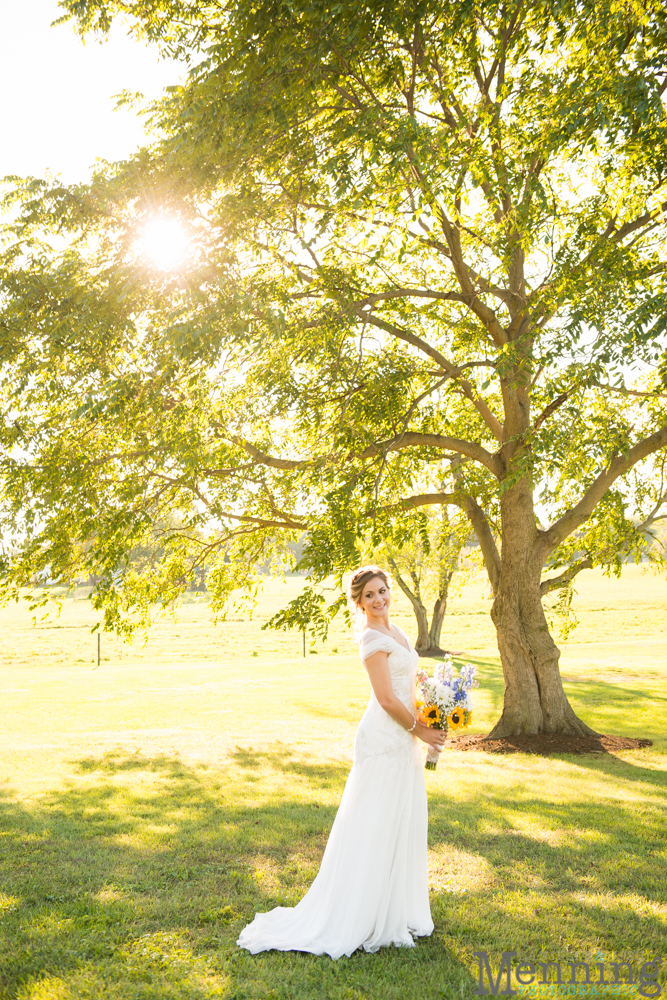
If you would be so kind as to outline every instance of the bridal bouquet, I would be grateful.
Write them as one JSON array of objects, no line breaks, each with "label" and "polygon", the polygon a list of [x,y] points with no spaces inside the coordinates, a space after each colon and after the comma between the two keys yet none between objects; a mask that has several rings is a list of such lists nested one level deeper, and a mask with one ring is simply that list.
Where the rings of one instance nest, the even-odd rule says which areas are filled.
[{"label": "bridal bouquet", "polygon": [[[417,671],[416,681],[418,691],[417,708],[426,724],[441,731],[466,727],[471,723],[472,715],[471,689],[479,684],[475,678],[476,668],[468,663],[460,669],[458,678],[455,676],[451,656],[447,654],[443,662],[436,667],[432,679],[422,668]],[[436,769],[440,751],[429,746],[425,765],[426,769]]]}]

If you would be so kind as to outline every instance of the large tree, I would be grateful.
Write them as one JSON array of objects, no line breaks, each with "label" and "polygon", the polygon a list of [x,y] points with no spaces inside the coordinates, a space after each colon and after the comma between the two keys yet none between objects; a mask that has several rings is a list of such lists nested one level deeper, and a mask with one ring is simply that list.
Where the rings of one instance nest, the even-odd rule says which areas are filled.
[{"label": "large tree", "polygon": [[[66,576],[91,559],[103,577],[96,596],[116,624],[130,604],[176,593],[193,565],[234,542],[255,559],[281,533],[310,531],[303,562],[316,580],[353,565],[367,536],[399,545],[424,529],[424,507],[454,504],[466,515],[478,539],[495,596],[492,611],[506,684],[504,709],[494,734],[588,731],[566,701],[542,597],[592,565],[616,566],[623,555],[638,553],[665,504],[665,276],[667,9],[665,3],[598,2],[302,3],[63,0],[82,31],[107,30],[115,15],[131,15],[138,33],[191,66],[189,78],[151,109],[155,142],[129,163],[101,168],[91,184],[71,189],[27,181],[13,192],[16,215],[4,261],[5,506],[28,545],[9,573],[18,582],[47,567]],[[156,272],[142,257],[140,233],[154,217],[179,219],[192,238],[192,257],[181,273]],[[151,577],[124,575],[126,552],[169,511],[177,512],[179,528],[163,539],[164,561]],[[244,576],[243,563],[218,559],[209,581],[221,600]]]}]

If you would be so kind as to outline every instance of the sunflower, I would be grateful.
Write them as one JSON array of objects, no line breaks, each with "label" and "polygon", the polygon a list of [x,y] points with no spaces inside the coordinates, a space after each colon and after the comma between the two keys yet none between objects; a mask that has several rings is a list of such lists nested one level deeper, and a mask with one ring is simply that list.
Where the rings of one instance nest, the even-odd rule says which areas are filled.
[{"label": "sunflower", "polygon": [[462,728],[465,724],[465,715],[464,710],[456,706],[447,717],[447,721],[450,728],[455,729]]},{"label": "sunflower", "polygon": [[422,711],[422,715],[425,721],[426,725],[432,726],[437,725],[440,721],[440,711],[436,704],[431,704],[423,707]]}]

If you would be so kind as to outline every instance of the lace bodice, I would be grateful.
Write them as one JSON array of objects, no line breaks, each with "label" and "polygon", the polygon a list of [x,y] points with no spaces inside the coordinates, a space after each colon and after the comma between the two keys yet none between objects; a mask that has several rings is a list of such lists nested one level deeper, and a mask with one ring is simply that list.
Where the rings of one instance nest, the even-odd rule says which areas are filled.
[{"label": "lace bodice", "polygon": [[[355,758],[383,754],[414,755],[416,738],[390,717],[379,704],[372,690],[369,703],[360,723],[355,741]],[[379,650],[387,652],[392,688],[396,696],[411,712],[415,713],[415,678],[418,661],[418,655],[405,635],[401,632],[409,646],[407,650],[397,639],[373,629],[369,629],[361,633],[359,643],[362,662]]]}]

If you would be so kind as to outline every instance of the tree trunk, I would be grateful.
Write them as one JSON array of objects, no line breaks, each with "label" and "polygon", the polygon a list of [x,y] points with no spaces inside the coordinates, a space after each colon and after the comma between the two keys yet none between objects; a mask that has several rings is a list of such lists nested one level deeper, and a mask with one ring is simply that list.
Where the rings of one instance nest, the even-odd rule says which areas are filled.
[{"label": "tree trunk", "polygon": [[505,682],[504,706],[502,716],[489,735],[497,737],[535,733],[566,733],[576,735],[590,734],[594,732],[576,716],[563,690],[559,669],[560,652],[549,632],[541,600],[540,585],[543,557],[534,515],[531,489],[526,480],[521,480],[503,493],[501,500],[502,530],[502,549],[499,579],[491,614],[495,626]]},{"label": "tree trunk", "polygon": [[427,613],[426,609],[420,600],[419,602],[413,602],[413,608],[417,622],[418,630],[418,635],[415,644],[415,649],[420,653],[429,646],[429,635]]},{"label": "tree trunk", "polygon": [[453,574],[453,570],[441,572],[439,591],[438,596],[434,605],[429,633],[429,649],[441,653],[443,652],[440,647],[442,626],[447,606],[448,594],[448,590]]}]

